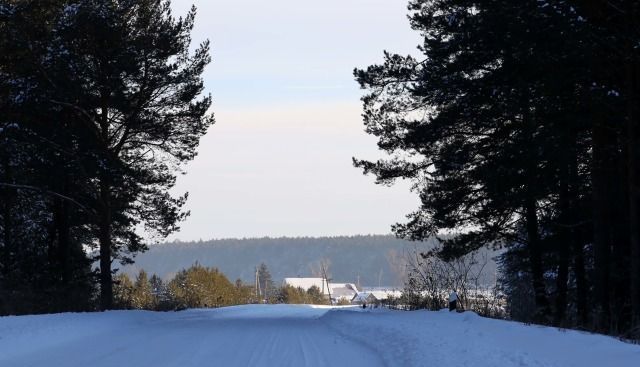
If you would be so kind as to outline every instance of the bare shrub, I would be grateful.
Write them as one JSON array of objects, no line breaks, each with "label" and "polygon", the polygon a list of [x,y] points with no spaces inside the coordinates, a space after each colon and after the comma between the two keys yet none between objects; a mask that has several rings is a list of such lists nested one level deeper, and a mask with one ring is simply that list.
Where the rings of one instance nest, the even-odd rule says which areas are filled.
[{"label": "bare shrub", "polygon": [[407,255],[407,280],[401,302],[407,303],[405,308],[410,309],[426,308],[432,310],[438,310],[447,306],[449,293],[454,289],[459,294],[459,308],[473,311],[484,316],[504,318],[504,300],[496,284],[491,285],[483,284],[481,282],[483,272],[488,262],[488,258],[486,254],[475,251],[449,261],[443,260],[439,255],[439,247],[426,251],[420,251],[416,248]]}]

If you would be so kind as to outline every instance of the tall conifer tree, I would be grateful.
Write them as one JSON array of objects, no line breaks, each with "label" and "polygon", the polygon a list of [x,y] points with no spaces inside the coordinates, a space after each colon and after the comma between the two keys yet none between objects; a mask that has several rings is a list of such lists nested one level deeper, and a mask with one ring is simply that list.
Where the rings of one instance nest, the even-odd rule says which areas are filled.
[{"label": "tall conifer tree", "polygon": [[[33,150],[25,155],[30,159],[11,164],[23,176],[14,175],[0,163],[0,195],[39,195],[50,208],[53,220],[44,226],[49,228],[49,262],[63,280],[68,279],[75,262],[70,255],[77,249],[85,256],[81,246],[99,246],[101,307],[108,310],[112,305],[112,264],[113,260],[130,261],[130,255],[146,248],[137,231],[143,228],[162,237],[177,229],[177,223],[187,215],[181,208],[187,195],[175,198],[169,195],[182,163],[194,158],[199,140],[214,120],[207,112],[211,104],[211,97],[199,97],[203,89],[202,74],[205,66],[210,62],[208,41],[190,52],[191,36],[195,15],[194,8],[183,18],[173,18],[168,1],[153,0],[133,1],[3,1],[0,8],[3,30],[7,30],[0,39],[0,59],[1,127],[7,126],[19,131],[9,147]],[[12,237],[13,221],[11,215],[3,215],[3,237]],[[12,240],[1,245],[4,269],[6,254],[11,254]],[[4,212],[10,212],[12,202],[3,202]],[[18,157],[14,152],[7,151],[4,157]]]},{"label": "tall conifer tree", "polygon": [[177,223],[187,215],[180,210],[187,197],[172,198],[167,191],[174,185],[180,164],[193,158],[200,138],[214,120],[206,114],[211,103],[210,97],[198,98],[203,89],[202,72],[210,61],[208,41],[202,44],[191,54],[189,49],[195,16],[194,7],[185,18],[172,18],[169,1],[151,0],[140,1],[128,0],[107,2],[87,0],[70,3],[62,14],[55,32],[53,48],[57,62],[51,77],[53,85],[62,86],[58,96],[47,101],[77,115],[79,127],[89,136],[87,148],[91,158],[89,172],[95,179],[96,198],[93,207],[97,215],[96,228],[100,251],[100,272],[101,304],[103,309],[111,308],[111,263],[116,258],[126,261],[121,251],[134,252],[146,248],[134,229],[139,225],[164,236],[177,229]]},{"label": "tall conifer tree", "polygon": [[[411,179],[422,206],[408,217],[409,222],[394,226],[398,235],[419,241],[445,231],[461,231],[459,235],[443,241],[442,258],[457,257],[480,246],[503,245],[510,248],[509,269],[527,270],[530,290],[536,304],[535,320],[560,325],[588,323],[589,272],[589,258],[595,257],[595,295],[600,329],[608,331],[633,330],[638,289],[633,279],[638,277],[636,194],[636,154],[632,146],[638,142],[635,126],[637,91],[638,52],[627,47],[639,41],[637,24],[630,23],[639,7],[629,0],[612,7],[610,2],[525,1],[516,3],[508,1],[412,0],[409,6],[412,27],[423,35],[422,58],[385,53],[385,63],[354,72],[356,79],[369,92],[363,99],[366,130],[379,138],[378,146],[392,157],[376,162],[355,160],[355,164],[385,183],[401,178]],[[567,315],[568,306],[575,302],[577,314]],[[625,282],[631,285],[631,297],[625,299]],[[603,51],[602,41],[618,53]]]}]

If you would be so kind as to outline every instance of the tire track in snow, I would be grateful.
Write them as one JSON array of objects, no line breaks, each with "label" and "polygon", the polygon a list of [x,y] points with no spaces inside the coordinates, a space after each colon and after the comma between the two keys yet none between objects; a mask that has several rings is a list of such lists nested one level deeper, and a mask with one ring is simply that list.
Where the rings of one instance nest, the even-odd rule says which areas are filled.
[{"label": "tire track in snow", "polygon": [[122,366],[151,367],[199,367],[204,366],[301,367],[330,366],[371,367],[384,366],[382,359],[375,351],[355,341],[340,336],[318,319],[327,310],[289,306],[250,306],[220,310],[193,310],[181,312],[154,313],[142,312],[112,312],[91,314],[100,321],[92,324],[92,330],[83,330],[82,338],[57,339],[55,335],[71,333],[82,328],[83,322],[67,324],[65,315],[52,315],[53,321],[40,331],[37,324],[27,326],[35,335],[29,348],[13,353],[4,349],[0,340],[0,366],[20,367],[52,365],[62,367],[103,367]]}]

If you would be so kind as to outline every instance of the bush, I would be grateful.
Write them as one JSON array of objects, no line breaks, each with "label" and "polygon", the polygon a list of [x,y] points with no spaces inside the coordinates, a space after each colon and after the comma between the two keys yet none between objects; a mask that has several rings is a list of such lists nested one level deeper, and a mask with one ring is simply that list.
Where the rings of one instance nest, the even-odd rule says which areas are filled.
[{"label": "bush", "polygon": [[196,308],[219,307],[240,304],[253,303],[255,299],[252,288],[244,285],[238,280],[234,285],[218,269],[203,267],[196,264],[190,268],[181,271],[166,285],[155,274],[149,279],[145,271],[141,271],[133,283],[126,274],[118,274],[114,280],[114,303],[116,308],[123,309],[141,309],[163,311]]}]

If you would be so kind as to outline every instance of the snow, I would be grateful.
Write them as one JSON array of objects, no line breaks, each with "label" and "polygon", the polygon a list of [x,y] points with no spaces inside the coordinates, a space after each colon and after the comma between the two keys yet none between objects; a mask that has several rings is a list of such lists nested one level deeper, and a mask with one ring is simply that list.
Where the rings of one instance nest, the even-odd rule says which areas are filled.
[{"label": "snow", "polygon": [[610,337],[573,331],[562,331],[551,327],[529,326],[520,323],[482,318],[472,312],[458,313],[443,310],[439,312],[418,311],[410,312],[382,310],[366,311],[354,317],[351,312],[337,311],[327,313],[322,320],[339,333],[348,335],[382,352],[381,355],[387,366],[436,366],[440,367],[467,366],[485,367],[526,366],[545,367],[640,366],[640,346],[627,344]]},{"label": "snow", "polygon": [[0,366],[21,367],[50,365],[63,367],[142,366],[166,367],[217,366],[436,366],[440,367],[459,366],[546,366],[638,366],[640,362],[640,346],[623,343],[610,337],[482,318],[470,312],[460,313],[416,311],[412,312],[298,305],[246,305],[226,308],[159,313],[143,311],[116,311],[100,313],[78,313],[0,318]]}]

